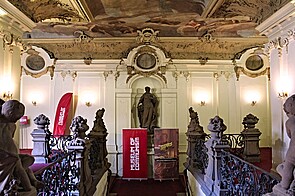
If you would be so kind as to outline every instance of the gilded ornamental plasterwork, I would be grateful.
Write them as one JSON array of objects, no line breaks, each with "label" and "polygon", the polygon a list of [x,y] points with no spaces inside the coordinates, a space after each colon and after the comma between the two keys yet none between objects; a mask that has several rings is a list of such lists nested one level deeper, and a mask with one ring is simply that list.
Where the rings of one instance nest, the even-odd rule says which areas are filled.
[{"label": "gilded ornamental plasterwork", "polygon": [[288,53],[288,47],[289,43],[291,40],[295,40],[295,29],[290,29],[289,31],[288,29],[287,35],[278,37],[276,39],[272,40],[266,44],[267,53],[270,53],[270,50],[274,49],[278,49],[278,53],[280,57],[282,53],[282,49],[285,48],[287,53]]},{"label": "gilded ornamental plasterwork", "polygon": [[[195,38],[161,38],[161,41],[157,43],[157,47],[165,50],[174,59],[199,59],[220,60],[228,60],[233,59],[236,53],[245,49],[246,48],[251,48],[258,45],[262,45],[267,42],[267,38],[262,37],[260,38],[216,38],[216,41],[212,42],[201,41],[201,39],[193,37]],[[27,43],[42,48],[51,53],[51,58],[64,59],[64,60],[88,58],[90,55],[92,59],[121,59],[129,52],[131,48],[138,46],[135,39],[125,38],[118,38],[114,39],[110,38],[105,38],[103,39],[94,39],[88,42],[77,42],[76,39],[55,39],[37,40],[31,39],[25,40]]]},{"label": "gilded ornamental plasterwork", "polygon": [[35,78],[36,78],[40,77],[48,72],[50,76],[52,80],[53,79],[55,66],[54,67],[56,60],[52,60],[53,62],[54,63],[49,65],[50,61],[46,55],[45,56],[46,53],[44,51],[40,52],[41,51],[40,49],[36,49],[32,47],[28,47],[28,48],[24,53],[22,58],[24,63],[22,64],[22,68],[27,76],[28,75],[29,75]]},{"label": "gilded ornamental plasterwork", "polygon": [[3,47],[4,51],[7,45],[8,46],[11,53],[12,51],[13,53],[12,46],[16,46],[20,48],[21,52],[24,50],[25,46],[22,41],[21,37],[9,32],[4,30],[0,28],[0,38],[2,39],[3,43]]},{"label": "gilded ornamental plasterwork", "polygon": [[137,42],[139,43],[146,44],[155,43],[159,41],[159,36],[158,38],[159,31],[156,31],[151,28],[145,28],[142,30],[137,30],[138,35],[136,39]]},{"label": "gilded ornamental plasterwork", "polygon": [[231,61],[234,67],[234,73],[235,71],[237,81],[239,81],[241,74],[243,74],[249,77],[255,78],[256,77],[264,75],[268,75],[267,76],[270,81],[270,74],[269,59],[266,51],[267,50],[262,47],[254,47],[256,48],[249,49],[242,52],[236,54],[235,58]]}]

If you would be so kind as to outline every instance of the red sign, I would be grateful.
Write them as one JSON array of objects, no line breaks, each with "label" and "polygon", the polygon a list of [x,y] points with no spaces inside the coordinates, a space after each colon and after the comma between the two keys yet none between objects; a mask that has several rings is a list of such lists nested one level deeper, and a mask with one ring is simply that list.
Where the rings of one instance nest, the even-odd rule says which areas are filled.
[{"label": "red sign", "polygon": [[64,135],[65,133],[67,119],[71,104],[72,97],[72,93],[65,93],[60,100],[56,110],[53,135]]},{"label": "red sign", "polygon": [[139,179],[146,179],[148,176],[147,155],[147,129],[123,129],[123,178],[128,178],[128,179],[132,178]]},{"label": "red sign", "polygon": [[28,116],[22,116],[19,121],[21,125],[28,125],[29,123]]}]

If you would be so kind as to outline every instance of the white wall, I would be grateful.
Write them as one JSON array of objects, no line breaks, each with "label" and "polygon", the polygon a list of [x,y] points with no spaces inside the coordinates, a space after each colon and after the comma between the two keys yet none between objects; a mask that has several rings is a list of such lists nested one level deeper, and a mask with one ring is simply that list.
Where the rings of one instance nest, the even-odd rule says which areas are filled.
[{"label": "white wall", "polygon": [[[21,61],[20,57],[23,46],[20,38],[24,32],[29,30],[34,27],[34,23],[23,14],[19,11],[7,1],[1,1],[0,5],[3,10],[5,10],[6,14],[0,16],[0,97],[3,98],[3,93],[12,93],[12,99],[19,100],[20,94],[20,85],[21,65]],[[17,123],[17,127],[14,139],[16,143],[21,145],[19,128]],[[12,9],[14,14],[9,13]]]},{"label": "white wall", "polygon": [[294,2],[290,2],[265,21],[259,26],[257,28],[260,32],[268,37],[270,41],[266,46],[269,54],[271,71],[270,92],[271,119],[272,123],[272,145],[273,149],[272,153],[273,159],[273,170],[275,170],[276,166],[282,162],[289,145],[289,140],[285,130],[285,124],[287,117],[283,111],[283,104],[286,98],[278,98],[278,93],[284,92],[288,93],[289,96],[295,93],[295,80],[294,76],[295,72],[295,45],[294,36],[295,32],[294,30],[295,26],[294,13],[295,9]]},{"label": "white wall", "polygon": [[[206,132],[209,119],[217,115],[224,119],[224,123],[228,126],[226,133],[240,133],[243,129],[242,120],[249,112],[257,116],[260,120],[257,126],[262,132],[261,146],[271,146],[270,134],[270,127],[268,103],[268,80],[266,75],[252,78],[241,74],[240,81],[236,80],[231,61],[224,62],[213,62],[207,65],[196,64],[193,60],[184,64],[175,60],[174,65],[180,69],[169,68],[165,74],[167,83],[161,78],[157,76],[144,77],[139,75],[133,77],[127,81],[128,76],[125,68],[120,68],[120,75],[116,78],[116,68],[118,60],[109,61],[97,60],[90,65],[86,65],[80,60],[73,61],[57,60],[53,80],[51,80],[48,73],[36,79],[24,74],[21,80],[21,100],[26,106],[26,113],[32,120],[38,115],[43,113],[51,119],[51,131],[54,123],[55,110],[61,96],[68,92],[73,92],[76,105],[74,116],[80,115],[87,119],[91,130],[96,111],[101,108],[106,108],[104,119],[108,132],[107,145],[109,154],[108,158],[112,165],[110,170],[122,176],[122,129],[138,127],[136,107],[139,98],[144,92],[144,87],[149,85],[159,100],[159,126],[163,128],[179,128],[180,173],[184,170],[183,164],[186,160],[187,140],[185,135],[189,121],[189,107],[193,107],[199,114],[200,123]],[[261,95],[256,105],[252,106],[244,99],[249,89],[257,92]],[[23,135],[26,148],[32,148],[30,132],[36,127],[32,122],[27,128],[27,133]],[[89,108],[84,104],[88,99],[92,104]],[[33,106],[31,102],[35,97],[37,105]],[[206,102],[204,106],[199,105],[201,99]],[[40,97],[31,95],[39,93]],[[198,98],[204,94],[206,98]],[[77,76],[73,77],[74,72]]]}]

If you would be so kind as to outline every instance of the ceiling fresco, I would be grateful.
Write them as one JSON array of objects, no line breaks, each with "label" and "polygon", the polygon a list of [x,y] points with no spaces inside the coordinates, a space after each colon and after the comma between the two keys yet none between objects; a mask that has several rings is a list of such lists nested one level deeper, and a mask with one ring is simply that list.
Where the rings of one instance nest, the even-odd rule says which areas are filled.
[{"label": "ceiling fresco", "polygon": [[89,36],[94,38],[107,37],[137,37],[137,31],[148,27],[158,31],[160,37],[200,37],[208,33],[215,37],[248,37],[259,36],[255,27],[271,14],[288,2],[285,0],[8,0],[14,5],[34,21],[38,24],[29,35],[29,38],[37,38],[74,37],[74,32],[78,31],[82,31]]}]

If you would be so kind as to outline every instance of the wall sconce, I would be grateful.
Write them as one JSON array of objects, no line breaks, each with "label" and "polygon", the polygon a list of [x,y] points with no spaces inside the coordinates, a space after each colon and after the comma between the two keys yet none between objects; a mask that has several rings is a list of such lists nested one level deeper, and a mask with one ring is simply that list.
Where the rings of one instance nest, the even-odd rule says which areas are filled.
[{"label": "wall sconce", "polygon": [[286,92],[279,92],[278,95],[279,98],[283,99],[288,97],[288,93]]},{"label": "wall sconce", "polygon": [[13,98],[13,94],[12,93],[11,94],[9,90],[8,92],[4,92],[3,94],[3,98],[5,101],[10,100]]},{"label": "wall sconce", "polygon": [[90,107],[92,105],[90,101],[87,101],[86,103],[85,101],[85,105],[88,107]]},{"label": "wall sconce", "polygon": [[205,106],[206,102],[204,101],[200,101],[200,106]]},{"label": "wall sconce", "polygon": [[193,99],[195,103],[201,106],[205,106],[207,102],[207,105],[209,101],[210,103],[209,93],[207,91],[197,89],[193,91],[197,91],[193,94]]},{"label": "wall sconce", "polygon": [[255,106],[256,104],[258,102],[253,100],[251,103],[251,106]]},{"label": "wall sconce", "polygon": [[245,91],[245,92],[243,96],[244,96],[245,102],[246,104],[250,104],[251,106],[255,106],[260,100],[261,102],[261,95],[259,89],[253,89],[255,90],[251,90]]},{"label": "wall sconce", "polygon": [[37,104],[35,100],[33,100],[32,103],[33,106],[37,106],[35,105]]},{"label": "wall sconce", "polygon": [[85,105],[85,106],[89,107],[96,103],[97,99],[97,94],[91,91],[82,91],[81,94],[81,105]]}]

